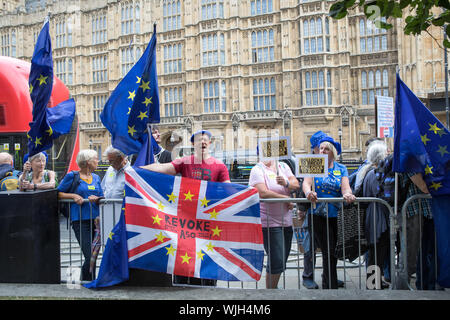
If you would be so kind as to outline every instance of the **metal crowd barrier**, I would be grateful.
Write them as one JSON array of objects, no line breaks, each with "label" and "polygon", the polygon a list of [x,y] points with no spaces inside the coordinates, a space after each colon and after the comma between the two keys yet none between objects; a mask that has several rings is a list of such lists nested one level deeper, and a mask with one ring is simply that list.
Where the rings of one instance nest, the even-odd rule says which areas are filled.
[{"label": "metal crowd barrier", "polygon": [[[410,283],[412,274],[408,274],[407,243],[407,220],[406,209],[409,204],[420,199],[430,199],[430,195],[416,195],[406,200],[399,215],[395,215],[393,209],[386,201],[376,198],[357,198],[355,202],[359,213],[361,203],[373,203],[377,206],[383,205],[389,210],[390,284],[389,289],[397,289],[414,290]],[[79,244],[83,242],[83,235],[81,231],[77,241],[71,222],[72,211],[65,222],[61,224],[61,267],[62,273],[61,278],[62,282],[78,280],[81,267],[85,259]],[[337,270],[343,271],[343,280],[346,287],[363,290],[367,289],[367,266],[364,252],[360,251],[357,259],[350,261],[345,258],[345,246],[343,246],[343,257],[338,258]],[[290,253],[280,280],[283,289],[302,289],[302,277],[301,273],[305,266],[301,262],[304,257],[299,250],[298,241],[294,233],[292,240]],[[97,272],[100,265],[103,250],[110,232],[119,218],[123,199],[105,199],[100,201],[100,216],[101,248],[95,265]],[[223,283],[218,281],[218,286],[224,286],[230,288],[265,288],[263,279],[266,274],[268,259],[267,253],[265,253],[263,276],[259,283],[231,282]],[[302,203],[311,204],[306,198],[290,198],[288,199],[260,199],[265,203]],[[318,261],[324,252],[316,252],[314,229],[314,219],[310,219],[311,227],[311,252],[315,253]],[[344,198],[319,198],[317,204],[322,202],[331,203],[340,203],[340,210],[344,210]],[[316,274],[323,270],[323,265],[315,263],[313,254],[313,273]],[[419,240],[422,239],[423,214],[420,214],[419,235]],[[435,271],[435,277],[437,277],[437,256],[435,247],[434,261]],[[329,233],[328,205],[326,206],[327,235]],[[398,232],[400,236],[400,245],[397,249],[396,242]],[[89,234],[93,234],[94,224],[90,223]],[[422,248],[420,240],[419,255],[422,259]],[[69,203],[73,200],[59,200],[60,203]],[[362,235],[358,234],[359,250],[361,242]],[[374,244],[375,258],[377,255],[377,243]],[[344,234],[342,239],[337,239],[337,243],[345,241]],[[420,268],[420,274],[423,263],[419,258]],[[92,221],[92,206],[90,206],[90,216]],[[376,215],[372,224],[376,226]],[[380,284],[376,282],[376,286],[370,288],[378,288]],[[294,215],[295,220],[298,216],[298,210]],[[422,283],[420,287],[423,288],[423,276],[421,276]],[[356,283],[351,279],[357,277]],[[341,229],[346,229],[344,224]],[[90,201],[84,199],[84,203]],[[350,274],[350,280],[346,279]],[[328,279],[332,278],[329,273]],[[263,228],[270,227],[262,225]],[[330,239],[327,237],[328,245]],[[331,252],[327,251],[329,257]],[[419,211],[421,211],[419,201]],[[357,221],[359,226],[361,221]],[[313,278],[317,280],[317,275]],[[316,281],[319,285],[321,281]],[[332,286],[329,282],[328,287]]]},{"label": "metal crowd barrier", "polygon": [[[424,224],[425,220],[420,199],[432,199],[431,195],[427,194],[421,194],[412,196],[406,200],[401,209],[398,223],[399,225],[401,250],[399,256],[399,261],[397,289],[416,290],[415,285],[410,283],[414,278],[412,275],[416,273],[416,278],[420,276],[420,281],[417,282],[422,290],[424,287],[424,263],[432,261],[423,261],[422,246],[422,242],[424,234]],[[414,244],[412,240],[408,241],[408,221],[411,224],[417,224],[419,229],[418,243],[418,252],[409,252],[409,253],[419,257],[416,261],[416,272],[410,270],[408,272],[408,245],[417,246],[417,243]],[[435,229],[433,235],[434,250],[433,251],[432,258],[434,265],[434,276],[432,280],[436,291],[440,287],[437,285],[438,269],[436,235]],[[416,217],[407,217],[407,207],[415,201],[418,201],[418,206],[419,212]],[[435,223],[429,220],[429,223]],[[414,221],[418,219],[420,221]],[[413,239],[412,235],[409,235]]]},{"label": "metal crowd barrier", "polygon": [[[402,279],[406,265],[405,260],[399,260],[395,244],[397,232],[400,228],[399,222],[392,209],[386,201],[376,198],[357,198],[355,202],[359,211],[361,202],[373,203],[377,206],[382,205],[386,206],[389,212],[389,222],[390,272],[391,282],[390,289],[403,289],[404,287]],[[62,273],[62,282],[78,280],[73,271],[81,268],[85,259],[72,229],[69,216],[66,222],[66,228],[61,229],[62,251],[61,267]],[[367,290],[366,269],[364,252],[360,251],[356,260],[348,261],[345,257],[345,246],[343,246],[343,258],[338,258],[337,268],[343,271],[343,280],[346,288],[354,288],[362,290]],[[96,264],[97,272],[100,265],[103,250],[109,233],[119,218],[122,203],[122,199],[106,199],[100,201],[101,237],[102,241],[101,248]],[[291,251],[280,280],[283,289],[302,289],[301,272],[304,268],[301,263],[301,254],[298,249],[298,242],[293,236]],[[268,259],[265,252],[264,267],[262,272],[263,278],[258,282],[239,282],[230,282],[226,283],[218,282],[218,286],[224,286],[230,288],[256,288],[261,287],[265,288],[264,281]],[[288,199],[260,199],[265,203],[311,203],[305,198],[290,198]],[[344,198],[319,198],[317,204],[322,202],[333,203],[341,203],[340,210],[344,210]],[[312,252],[316,253],[314,233],[313,219],[311,219],[311,233]],[[314,274],[323,270],[323,265],[316,264],[313,257],[313,270]],[[328,205],[327,210],[327,235],[329,232]],[[347,279],[349,272],[355,273],[354,269],[358,269],[357,273]],[[94,226],[90,223],[90,233],[92,236]],[[376,243],[374,244],[375,258],[378,249]],[[74,202],[71,200],[58,200],[62,203],[67,202]],[[317,252],[318,260],[324,253]],[[332,253],[328,244],[328,257]],[[92,221],[92,206],[90,206],[90,215]],[[361,242],[362,234],[359,234],[358,242]],[[356,283],[350,278],[357,277]],[[374,214],[374,227],[376,224],[376,218]],[[83,241],[80,233],[79,242]],[[345,239],[337,239],[338,242]],[[332,278],[329,273],[328,279]],[[341,225],[344,230],[345,225]],[[327,240],[329,245],[329,235]],[[329,282],[328,287],[332,287]],[[378,289],[378,285],[373,288]]]}]

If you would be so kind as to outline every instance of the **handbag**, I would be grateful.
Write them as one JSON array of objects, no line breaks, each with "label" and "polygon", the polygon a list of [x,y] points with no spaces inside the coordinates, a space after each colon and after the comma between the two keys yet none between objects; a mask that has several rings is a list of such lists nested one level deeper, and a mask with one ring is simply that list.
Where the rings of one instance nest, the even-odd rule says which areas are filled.
[{"label": "handbag", "polygon": [[358,205],[353,203],[353,204],[344,205],[343,210],[338,210],[337,223],[337,242],[335,252],[335,257],[341,260],[348,259],[349,261],[353,261],[368,250],[368,244],[365,235],[364,229],[365,213],[365,209],[361,208],[358,209]]}]

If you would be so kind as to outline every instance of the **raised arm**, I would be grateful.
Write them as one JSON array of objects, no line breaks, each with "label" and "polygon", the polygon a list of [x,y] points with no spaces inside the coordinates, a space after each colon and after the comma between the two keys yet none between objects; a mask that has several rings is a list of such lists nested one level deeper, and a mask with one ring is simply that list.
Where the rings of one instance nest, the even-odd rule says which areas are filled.
[{"label": "raised arm", "polygon": [[140,168],[145,169],[151,171],[157,172],[170,175],[176,175],[176,171],[175,168],[172,163],[154,163],[145,166],[141,166]]}]

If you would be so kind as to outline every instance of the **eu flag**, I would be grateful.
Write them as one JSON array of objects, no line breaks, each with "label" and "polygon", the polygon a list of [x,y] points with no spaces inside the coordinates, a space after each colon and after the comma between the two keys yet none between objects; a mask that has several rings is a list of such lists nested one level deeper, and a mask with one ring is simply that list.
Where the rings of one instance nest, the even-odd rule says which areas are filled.
[{"label": "eu flag", "polygon": [[128,155],[137,153],[141,150],[144,140],[142,136],[147,127],[147,123],[154,123],[160,121],[159,112],[159,98],[156,74],[156,25],[153,34],[149,44],[141,57],[117,86],[107,101],[100,116],[101,120],[104,125],[112,135],[112,145],[123,152]]},{"label": "eu flag", "polygon": [[97,278],[91,282],[84,285],[87,288],[91,288],[91,289],[103,287],[112,286],[122,282],[128,280],[129,276],[128,261],[127,238],[126,232],[124,211],[125,205],[125,200],[124,198],[120,218],[118,222],[110,233],[102,256],[102,260]]},{"label": "eu flag", "polygon": [[159,100],[159,96],[157,79],[156,58],[156,25],[154,25],[154,31],[149,45],[150,47],[150,52],[143,71],[139,87],[136,90],[136,95],[129,115],[128,122],[129,133],[132,138],[142,141],[144,135],[147,130],[147,123],[160,123]]},{"label": "eu flag", "polygon": [[450,145],[450,137],[449,132],[442,124],[423,104],[404,83],[397,73],[397,92],[395,110],[394,158],[393,168],[395,172],[410,172],[422,174],[432,197],[432,211],[436,232],[438,263],[439,267],[438,282],[442,287],[450,287],[450,239],[448,232],[450,225],[450,213],[448,209],[450,205],[450,153],[448,149]]},{"label": "eu flag", "polygon": [[143,138],[144,140],[143,146],[137,157],[135,162],[134,165],[136,167],[142,166],[150,164],[154,162],[154,155],[158,153],[159,152],[161,148],[157,143],[153,136],[150,134],[145,134]]},{"label": "eu flag", "polygon": [[73,120],[75,115],[75,103],[73,99],[67,100],[52,108],[47,108],[51,96],[53,85],[53,65],[51,49],[51,41],[49,31],[49,21],[47,16],[37,40],[31,62],[31,68],[29,78],[29,85],[30,95],[33,105],[33,109],[32,113],[33,117],[28,134],[28,145],[29,157],[52,147],[54,139],[69,132]]},{"label": "eu flag", "polygon": [[397,91],[395,111],[394,165],[394,171],[399,172],[407,172],[422,173],[425,181],[432,196],[450,194],[450,149],[450,136],[449,132],[442,124],[414,94],[403,82],[397,73]]}]

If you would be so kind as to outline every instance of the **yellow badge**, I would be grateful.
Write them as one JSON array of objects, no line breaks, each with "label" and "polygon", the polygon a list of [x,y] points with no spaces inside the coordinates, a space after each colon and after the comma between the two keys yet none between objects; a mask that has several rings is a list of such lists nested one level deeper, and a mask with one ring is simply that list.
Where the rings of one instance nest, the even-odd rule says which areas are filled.
[{"label": "yellow badge", "polygon": [[268,172],[268,177],[271,179],[276,179],[276,174],[272,172],[270,172],[269,174]]},{"label": "yellow badge", "polygon": [[93,185],[89,185],[88,188],[88,190],[95,190],[95,186]]},{"label": "yellow badge", "polygon": [[341,171],[339,170],[334,170],[333,173],[333,175],[338,176],[342,175],[341,174]]}]

